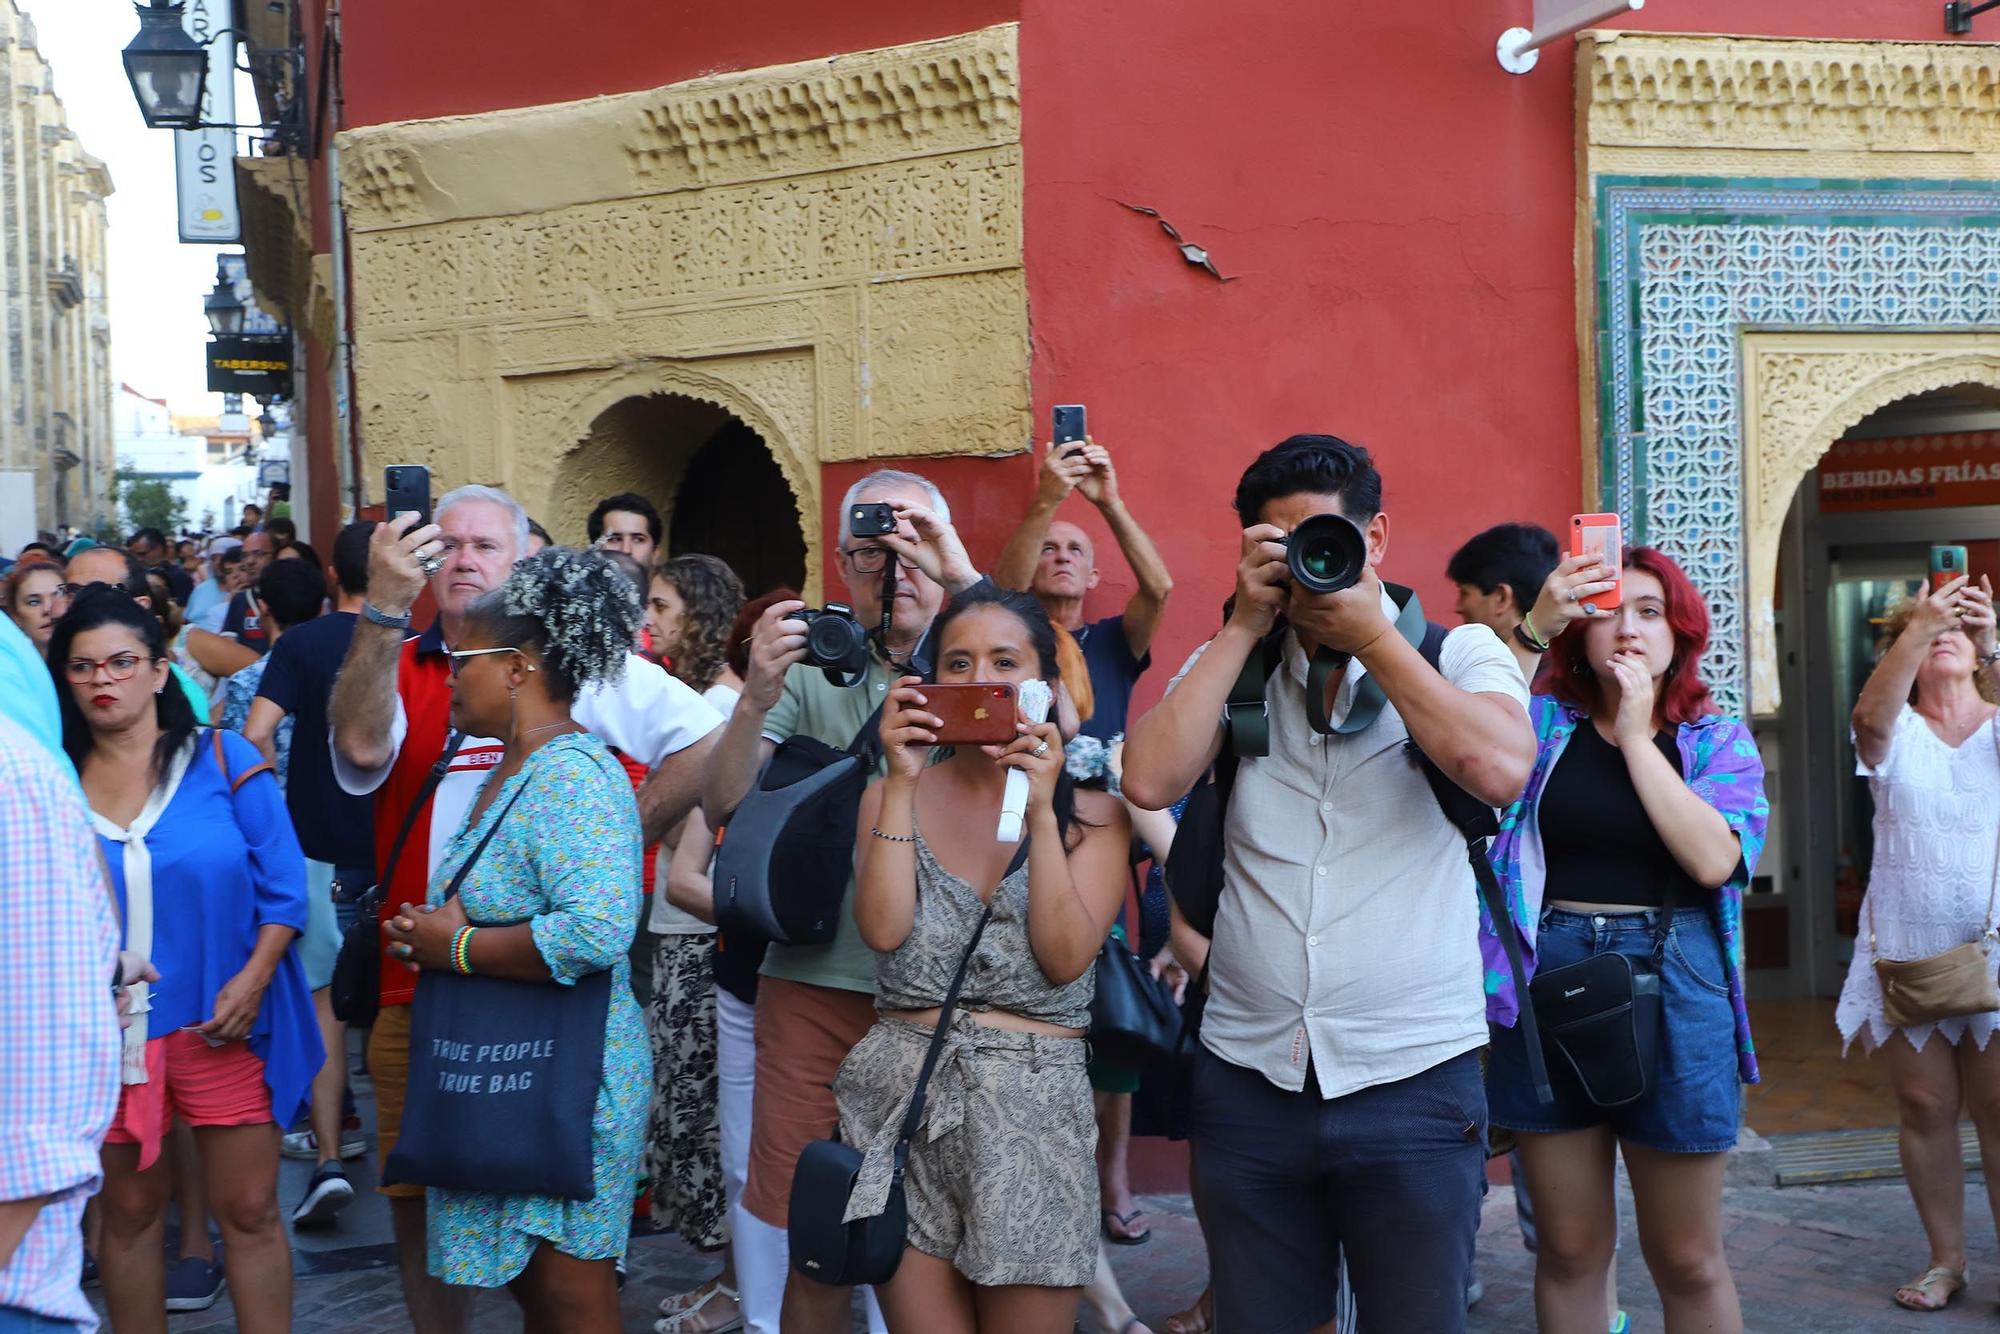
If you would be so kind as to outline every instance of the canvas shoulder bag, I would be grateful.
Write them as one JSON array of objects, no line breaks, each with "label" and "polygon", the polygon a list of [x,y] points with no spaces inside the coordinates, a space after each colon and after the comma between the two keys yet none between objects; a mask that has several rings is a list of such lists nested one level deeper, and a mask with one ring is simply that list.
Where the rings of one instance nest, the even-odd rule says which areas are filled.
[{"label": "canvas shoulder bag", "polygon": [[[603,1051],[612,973],[608,968],[565,985],[424,970],[411,1009],[410,1066],[401,1135],[384,1166],[383,1181],[458,1190],[588,1200],[595,1196],[593,1117],[603,1074]],[[445,898],[456,894],[533,777],[519,787],[450,882]]]},{"label": "canvas shoulder bag", "polygon": [[[1877,952],[1872,896],[1868,906],[1870,948],[1883,997],[1884,1019],[1891,1025],[1901,1027],[1929,1023],[1946,1018],[2000,1011],[2000,989],[1996,989],[1989,950],[1996,933],[1996,905],[2000,905],[2000,847],[1996,847],[1994,875],[1983,927],[1977,939],[1925,958],[1899,961],[1883,959]],[[2000,718],[1991,723],[1996,752],[2000,755]]]}]

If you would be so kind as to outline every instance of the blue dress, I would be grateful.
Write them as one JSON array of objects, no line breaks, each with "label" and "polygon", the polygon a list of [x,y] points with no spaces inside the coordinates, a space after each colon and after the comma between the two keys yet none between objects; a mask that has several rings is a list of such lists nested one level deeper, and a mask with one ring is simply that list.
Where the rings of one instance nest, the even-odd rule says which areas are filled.
[{"label": "blue dress", "polygon": [[447,1283],[498,1288],[520,1275],[538,1244],[546,1240],[567,1256],[589,1260],[615,1259],[626,1251],[652,1088],[652,1064],[643,1018],[632,994],[628,959],[640,912],[640,825],[631,781],[600,740],[586,734],[569,734],[545,743],[502,788],[478,819],[455,833],[433,873],[427,902],[440,905],[458,868],[504,810],[507,818],[459,889],[464,908],[473,924],[530,922],[532,936],[557,983],[568,985],[593,972],[612,971],[603,1070],[593,1118],[594,1198],[586,1201],[433,1188],[428,1190],[429,1272]]},{"label": "blue dress", "polygon": [[[212,1019],[217,992],[247,964],[262,926],[276,923],[303,933],[308,915],[305,867],[280,787],[269,771],[250,778],[232,793],[215,756],[212,734],[206,729],[196,732],[191,757],[178,790],[145,839],[153,865],[153,941],[150,957],[161,978],[152,986],[148,1030],[152,1040]],[[280,959],[247,1042],[264,1064],[274,1122],[288,1127],[302,1111],[325,1056],[314,1008],[295,942]],[[242,775],[264,762],[261,754],[238,734],[222,732],[224,757],[231,775]],[[122,847],[99,834],[123,921],[129,921]]]}]

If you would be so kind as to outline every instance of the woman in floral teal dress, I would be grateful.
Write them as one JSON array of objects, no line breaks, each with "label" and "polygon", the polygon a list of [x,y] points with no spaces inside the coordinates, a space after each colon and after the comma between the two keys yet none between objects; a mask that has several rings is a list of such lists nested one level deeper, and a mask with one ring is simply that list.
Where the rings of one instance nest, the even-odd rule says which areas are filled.
[{"label": "woman in floral teal dress", "polygon": [[[651,1089],[651,1062],[643,1019],[630,990],[628,956],[640,909],[640,826],[630,780],[602,743],[571,720],[570,705],[578,690],[621,674],[641,616],[635,590],[602,556],[553,547],[518,566],[505,584],[471,605],[462,643],[452,650],[454,728],[503,739],[505,752],[436,869],[425,909],[408,908],[388,925],[395,952],[419,968],[459,970],[564,986],[606,969],[612,973],[601,1079],[593,1119],[594,1197],[588,1200],[432,1188],[427,1193],[430,1273],[450,1284],[511,1287],[530,1330],[612,1334],[619,1327],[614,1261],[625,1252]],[[499,825],[454,898],[446,889],[497,820]]]}]

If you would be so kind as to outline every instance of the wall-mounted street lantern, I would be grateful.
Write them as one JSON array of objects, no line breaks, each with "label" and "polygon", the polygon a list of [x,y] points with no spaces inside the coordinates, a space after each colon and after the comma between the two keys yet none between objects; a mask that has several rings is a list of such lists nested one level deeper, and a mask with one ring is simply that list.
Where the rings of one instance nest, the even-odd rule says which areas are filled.
[{"label": "wall-mounted street lantern", "polygon": [[[268,131],[264,137],[295,152],[303,150],[306,139],[303,48],[296,46],[260,50],[254,58],[263,62],[264,78],[282,78],[289,95],[280,96],[276,120],[266,123],[209,122],[202,119],[211,44],[225,37],[242,38],[240,30],[225,27],[199,40],[183,27],[185,5],[179,0],[152,0],[136,7],[141,29],[123,53],[123,60],[144,121],[149,128]],[[230,78],[236,70],[256,75],[258,70],[226,60],[217,77]]]},{"label": "wall-mounted street lantern", "polygon": [[146,125],[150,128],[193,129],[199,125],[208,52],[183,30],[183,4],[156,0],[150,5],[137,7],[141,30],[123,51],[123,62]]},{"label": "wall-mounted street lantern", "polygon": [[219,272],[214,286],[202,304],[212,333],[223,336],[240,334],[244,326],[246,306]]}]

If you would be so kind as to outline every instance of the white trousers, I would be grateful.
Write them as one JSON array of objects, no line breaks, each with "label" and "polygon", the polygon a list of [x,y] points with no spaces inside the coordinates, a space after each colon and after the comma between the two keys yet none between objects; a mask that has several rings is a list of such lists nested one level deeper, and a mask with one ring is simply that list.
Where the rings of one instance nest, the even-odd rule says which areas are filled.
[{"label": "white trousers", "polygon": [[[742,1311],[747,1334],[778,1334],[789,1264],[788,1239],[784,1230],[765,1223],[741,1205],[746,1181],[753,1109],[755,1061],[754,1008],[717,987],[718,1083],[721,1159]],[[871,1288],[863,1288],[870,1334],[888,1334]]]}]

